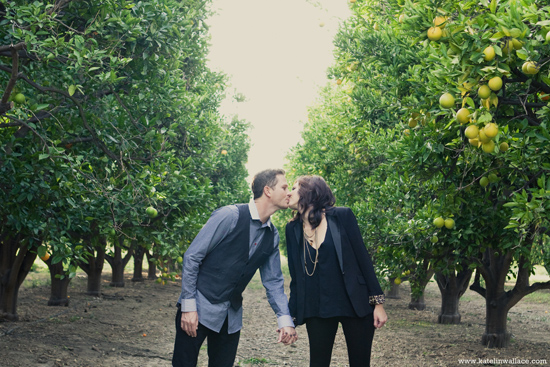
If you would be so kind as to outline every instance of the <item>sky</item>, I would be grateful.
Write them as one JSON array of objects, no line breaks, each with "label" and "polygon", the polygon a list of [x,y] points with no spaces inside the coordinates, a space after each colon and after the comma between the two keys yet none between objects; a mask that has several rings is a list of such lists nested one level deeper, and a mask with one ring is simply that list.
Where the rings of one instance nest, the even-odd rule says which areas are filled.
[{"label": "sky", "polygon": [[315,103],[319,88],[327,83],[326,70],[333,62],[333,40],[340,22],[349,17],[348,0],[213,0],[211,9],[216,13],[206,21],[210,28],[211,42],[208,65],[213,70],[223,72],[230,77],[229,97],[235,92],[243,94],[247,100],[237,103],[231,98],[226,98],[219,111],[229,118],[234,115],[251,123],[252,127],[249,134],[252,144],[247,165],[249,177],[266,168],[283,168],[286,153],[302,139],[300,134],[307,117],[307,108]]}]

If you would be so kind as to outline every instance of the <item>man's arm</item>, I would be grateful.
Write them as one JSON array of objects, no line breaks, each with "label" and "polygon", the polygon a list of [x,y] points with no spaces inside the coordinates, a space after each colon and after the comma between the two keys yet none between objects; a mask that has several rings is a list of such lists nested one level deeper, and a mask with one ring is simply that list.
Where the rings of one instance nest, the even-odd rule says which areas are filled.
[{"label": "man's arm", "polygon": [[182,313],[181,324],[181,328],[190,336],[196,336],[196,330],[198,327],[198,318],[196,302],[196,285],[200,266],[203,260],[211,250],[217,246],[226,235],[232,231],[236,224],[238,219],[238,210],[236,206],[225,206],[213,212],[210,218],[193,241],[185,253],[184,257],[182,275],[181,309]]},{"label": "man's arm", "polygon": [[288,300],[284,292],[284,278],[281,269],[280,255],[278,246],[279,240],[279,236],[276,231],[274,238],[275,246],[269,258],[260,268],[260,273],[263,284],[266,290],[267,299],[276,315],[279,329],[278,342],[282,342],[285,344],[291,344],[297,340],[297,334],[295,330],[295,326],[290,315],[288,304]]}]

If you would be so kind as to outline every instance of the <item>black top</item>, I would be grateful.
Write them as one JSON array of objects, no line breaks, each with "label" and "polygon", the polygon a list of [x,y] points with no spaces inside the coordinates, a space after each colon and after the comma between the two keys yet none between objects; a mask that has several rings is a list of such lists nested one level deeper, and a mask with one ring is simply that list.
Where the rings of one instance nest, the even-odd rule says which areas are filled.
[{"label": "black top", "polygon": [[[336,317],[357,317],[346,291],[343,277],[340,268],[333,240],[327,225],[327,231],[324,242],[319,248],[318,263],[314,273],[311,277],[306,274],[305,281],[305,298],[304,319],[311,317],[319,317],[323,318]],[[310,275],[313,272],[316,250],[306,243],[305,256],[307,271]]]},{"label": "black top", "polygon": [[[374,307],[371,303],[371,298],[384,295],[377,278],[370,256],[365,246],[356,218],[351,209],[343,207],[334,207],[325,212],[330,231],[327,236],[333,241],[340,273],[344,280],[344,290],[348,296],[354,310],[359,318],[364,317],[373,312]],[[302,223],[298,219],[288,223],[286,227],[286,235],[289,271],[291,276],[290,288],[289,305],[291,316],[296,318],[296,325],[304,324],[304,312],[306,300],[306,274],[304,268]]]}]

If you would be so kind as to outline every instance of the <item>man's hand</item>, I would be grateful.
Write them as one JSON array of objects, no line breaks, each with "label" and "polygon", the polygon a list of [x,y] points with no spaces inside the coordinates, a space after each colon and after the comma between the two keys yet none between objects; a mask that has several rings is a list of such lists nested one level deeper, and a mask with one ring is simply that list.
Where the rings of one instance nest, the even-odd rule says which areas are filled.
[{"label": "man's hand", "polygon": [[278,338],[277,342],[279,343],[281,342],[286,345],[289,345],[297,341],[298,338],[297,333],[294,327],[283,327],[282,329],[278,329],[277,331],[279,335]]},{"label": "man's hand", "polygon": [[374,320],[374,325],[377,329],[382,327],[386,323],[388,318],[382,304],[380,304],[375,306],[373,314]]},{"label": "man's hand", "polygon": [[198,313],[195,311],[191,312],[182,312],[181,322],[181,326],[182,330],[192,337],[196,337],[197,335],[198,323]]}]

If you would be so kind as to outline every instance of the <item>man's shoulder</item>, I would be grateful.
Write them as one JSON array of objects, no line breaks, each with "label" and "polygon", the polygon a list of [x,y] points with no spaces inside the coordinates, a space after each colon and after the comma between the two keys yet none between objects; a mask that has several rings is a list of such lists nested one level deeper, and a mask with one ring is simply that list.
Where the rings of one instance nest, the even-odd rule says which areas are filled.
[{"label": "man's shoulder", "polygon": [[238,216],[239,212],[239,207],[237,206],[242,204],[230,204],[232,205],[227,205],[220,207],[213,211],[211,216],[214,217],[229,217]]}]

